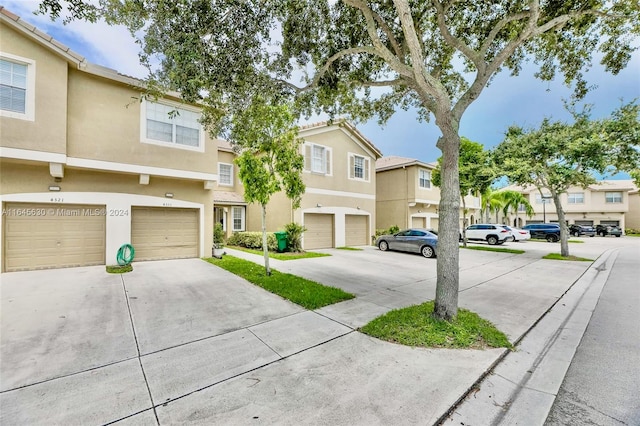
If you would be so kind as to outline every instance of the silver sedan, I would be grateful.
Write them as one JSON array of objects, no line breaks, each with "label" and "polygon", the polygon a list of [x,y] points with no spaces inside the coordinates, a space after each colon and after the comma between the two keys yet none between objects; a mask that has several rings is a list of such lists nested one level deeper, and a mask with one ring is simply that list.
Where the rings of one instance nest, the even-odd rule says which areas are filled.
[{"label": "silver sedan", "polygon": [[436,249],[438,240],[438,236],[426,229],[416,228],[404,230],[392,235],[381,235],[376,241],[376,245],[381,251],[394,250],[408,252],[419,253],[428,258],[436,257]]}]

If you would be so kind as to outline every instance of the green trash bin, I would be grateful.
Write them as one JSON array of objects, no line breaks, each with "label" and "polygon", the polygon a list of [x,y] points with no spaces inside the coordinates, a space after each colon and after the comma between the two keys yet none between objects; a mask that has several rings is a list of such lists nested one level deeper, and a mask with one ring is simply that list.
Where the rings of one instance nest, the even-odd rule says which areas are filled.
[{"label": "green trash bin", "polygon": [[274,233],[276,237],[278,246],[278,252],[283,252],[287,247],[287,233],[284,231],[279,231]]}]

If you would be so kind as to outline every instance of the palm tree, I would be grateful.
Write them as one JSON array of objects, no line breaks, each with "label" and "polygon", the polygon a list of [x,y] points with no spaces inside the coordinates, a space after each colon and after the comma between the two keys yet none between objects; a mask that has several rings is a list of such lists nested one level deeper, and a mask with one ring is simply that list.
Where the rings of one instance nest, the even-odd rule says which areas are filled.
[{"label": "palm tree", "polygon": [[508,216],[510,209],[516,214],[516,224],[518,221],[518,215],[520,206],[523,206],[527,216],[531,217],[535,213],[527,198],[520,192],[512,190],[502,190],[495,193],[495,196],[500,200],[504,218]]},{"label": "palm tree", "polygon": [[497,191],[489,187],[481,193],[481,199],[482,213],[485,217],[485,223],[490,223],[490,216],[491,212],[496,211],[496,216],[499,209],[503,207],[501,196],[498,195],[500,191]]}]

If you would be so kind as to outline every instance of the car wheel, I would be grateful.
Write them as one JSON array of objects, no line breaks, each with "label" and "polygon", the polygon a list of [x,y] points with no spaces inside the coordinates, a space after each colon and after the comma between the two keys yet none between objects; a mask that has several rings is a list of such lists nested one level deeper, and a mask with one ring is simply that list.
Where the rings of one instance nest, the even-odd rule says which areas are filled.
[{"label": "car wheel", "polygon": [[384,241],[380,241],[378,246],[381,251],[387,251],[389,247],[387,242],[383,240]]},{"label": "car wheel", "polygon": [[574,231],[573,235],[576,237],[580,237],[578,236],[580,235],[578,231]]},{"label": "car wheel", "polygon": [[497,244],[498,240],[496,236],[488,236],[487,239],[487,243],[490,245],[495,245]]},{"label": "car wheel", "polygon": [[621,237],[621,235],[616,235],[616,237]]},{"label": "car wheel", "polygon": [[435,252],[433,248],[429,246],[426,245],[421,248],[421,253],[424,257],[429,258],[435,257]]},{"label": "car wheel", "polygon": [[550,242],[556,242],[558,241],[558,237],[555,235],[548,235],[546,238],[547,241]]}]

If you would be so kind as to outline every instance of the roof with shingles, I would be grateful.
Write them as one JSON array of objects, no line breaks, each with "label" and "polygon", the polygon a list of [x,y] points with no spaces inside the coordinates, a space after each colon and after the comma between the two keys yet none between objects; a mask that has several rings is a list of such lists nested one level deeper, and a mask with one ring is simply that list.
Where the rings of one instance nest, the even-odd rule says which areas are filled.
[{"label": "roof with shingles", "polygon": [[381,158],[376,161],[376,172],[390,170],[405,167],[416,165],[417,166],[433,169],[436,167],[436,163],[428,163],[421,161],[417,159],[397,156],[386,156]]}]

